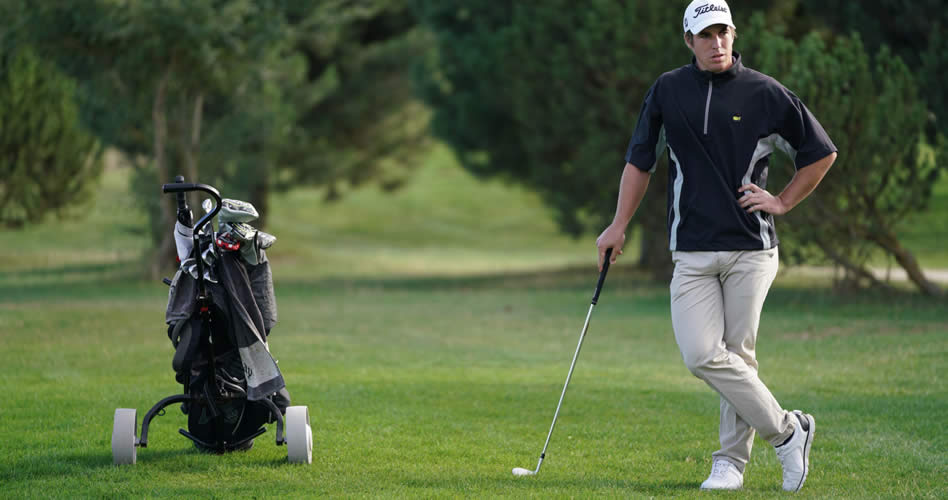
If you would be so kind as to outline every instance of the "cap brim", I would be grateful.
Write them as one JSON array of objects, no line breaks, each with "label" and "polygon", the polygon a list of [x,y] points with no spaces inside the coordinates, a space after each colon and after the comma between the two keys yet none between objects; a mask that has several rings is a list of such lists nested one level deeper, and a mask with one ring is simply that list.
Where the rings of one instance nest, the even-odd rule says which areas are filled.
[{"label": "cap brim", "polygon": [[724,24],[736,29],[730,16],[722,16],[716,17],[710,16],[707,18],[701,20],[703,21],[692,26],[690,26],[686,32],[690,32],[696,35],[709,26],[720,24]]}]

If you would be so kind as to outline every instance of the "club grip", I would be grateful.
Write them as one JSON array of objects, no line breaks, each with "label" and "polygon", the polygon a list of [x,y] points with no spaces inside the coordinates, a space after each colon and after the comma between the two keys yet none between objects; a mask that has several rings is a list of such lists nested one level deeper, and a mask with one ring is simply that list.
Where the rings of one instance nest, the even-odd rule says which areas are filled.
[{"label": "club grip", "polygon": [[[184,191],[176,192],[176,197],[177,207],[179,211],[184,211],[188,209],[187,204],[186,196]],[[185,178],[180,175],[175,177],[175,184],[184,184]]]},{"label": "club grip", "polygon": [[610,260],[613,250],[612,248],[608,248],[605,253],[604,258],[603,266],[599,276],[594,295],[591,302],[593,305],[597,304],[599,296],[603,286],[610,264]]}]

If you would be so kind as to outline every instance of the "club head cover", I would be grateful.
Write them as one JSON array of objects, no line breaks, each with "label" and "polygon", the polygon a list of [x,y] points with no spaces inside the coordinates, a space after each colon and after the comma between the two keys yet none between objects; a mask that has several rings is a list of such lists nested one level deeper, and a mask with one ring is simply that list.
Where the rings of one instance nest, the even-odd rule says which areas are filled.
[{"label": "club head cover", "polygon": [[259,263],[259,250],[257,244],[257,238],[253,238],[245,243],[241,248],[240,251],[241,258],[248,264],[255,266]]},{"label": "club head cover", "polygon": [[222,199],[221,209],[219,213],[219,223],[225,223],[240,222],[244,223],[251,222],[257,219],[259,215],[254,206],[247,202],[231,199]]}]

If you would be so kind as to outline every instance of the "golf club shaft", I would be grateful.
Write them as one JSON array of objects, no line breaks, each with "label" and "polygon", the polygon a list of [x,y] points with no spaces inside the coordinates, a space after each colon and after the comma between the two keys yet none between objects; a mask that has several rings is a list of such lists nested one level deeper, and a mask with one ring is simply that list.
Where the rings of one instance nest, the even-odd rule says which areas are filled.
[{"label": "golf club shaft", "polygon": [[596,304],[590,304],[581,335],[569,369],[567,377],[549,430],[547,438],[540,456],[536,471],[538,473],[542,463],[556,423],[561,406],[578,358],[589,324],[591,315]]},{"label": "golf club shaft", "polygon": [[537,467],[534,473],[538,473],[544,459],[558,416],[561,406],[578,358],[589,325],[592,312],[597,302],[609,268],[612,249],[606,249],[602,270],[599,277],[594,295],[589,308],[583,327],[567,376],[545,443],[539,459]]}]

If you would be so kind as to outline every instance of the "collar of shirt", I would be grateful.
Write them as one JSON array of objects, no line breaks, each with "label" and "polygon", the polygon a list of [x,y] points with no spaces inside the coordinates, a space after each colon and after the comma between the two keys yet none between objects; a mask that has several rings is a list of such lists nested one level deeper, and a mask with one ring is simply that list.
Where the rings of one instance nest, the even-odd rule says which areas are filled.
[{"label": "collar of shirt", "polygon": [[730,68],[722,72],[715,73],[708,71],[701,70],[697,65],[696,59],[693,55],[691,67],[693,73],[701,81],[706,82],[710,80],[715,81],[729,80],[737,76],[739,72],[743,70],[740,53],[736,51],[732,51],[732,64]]}]

